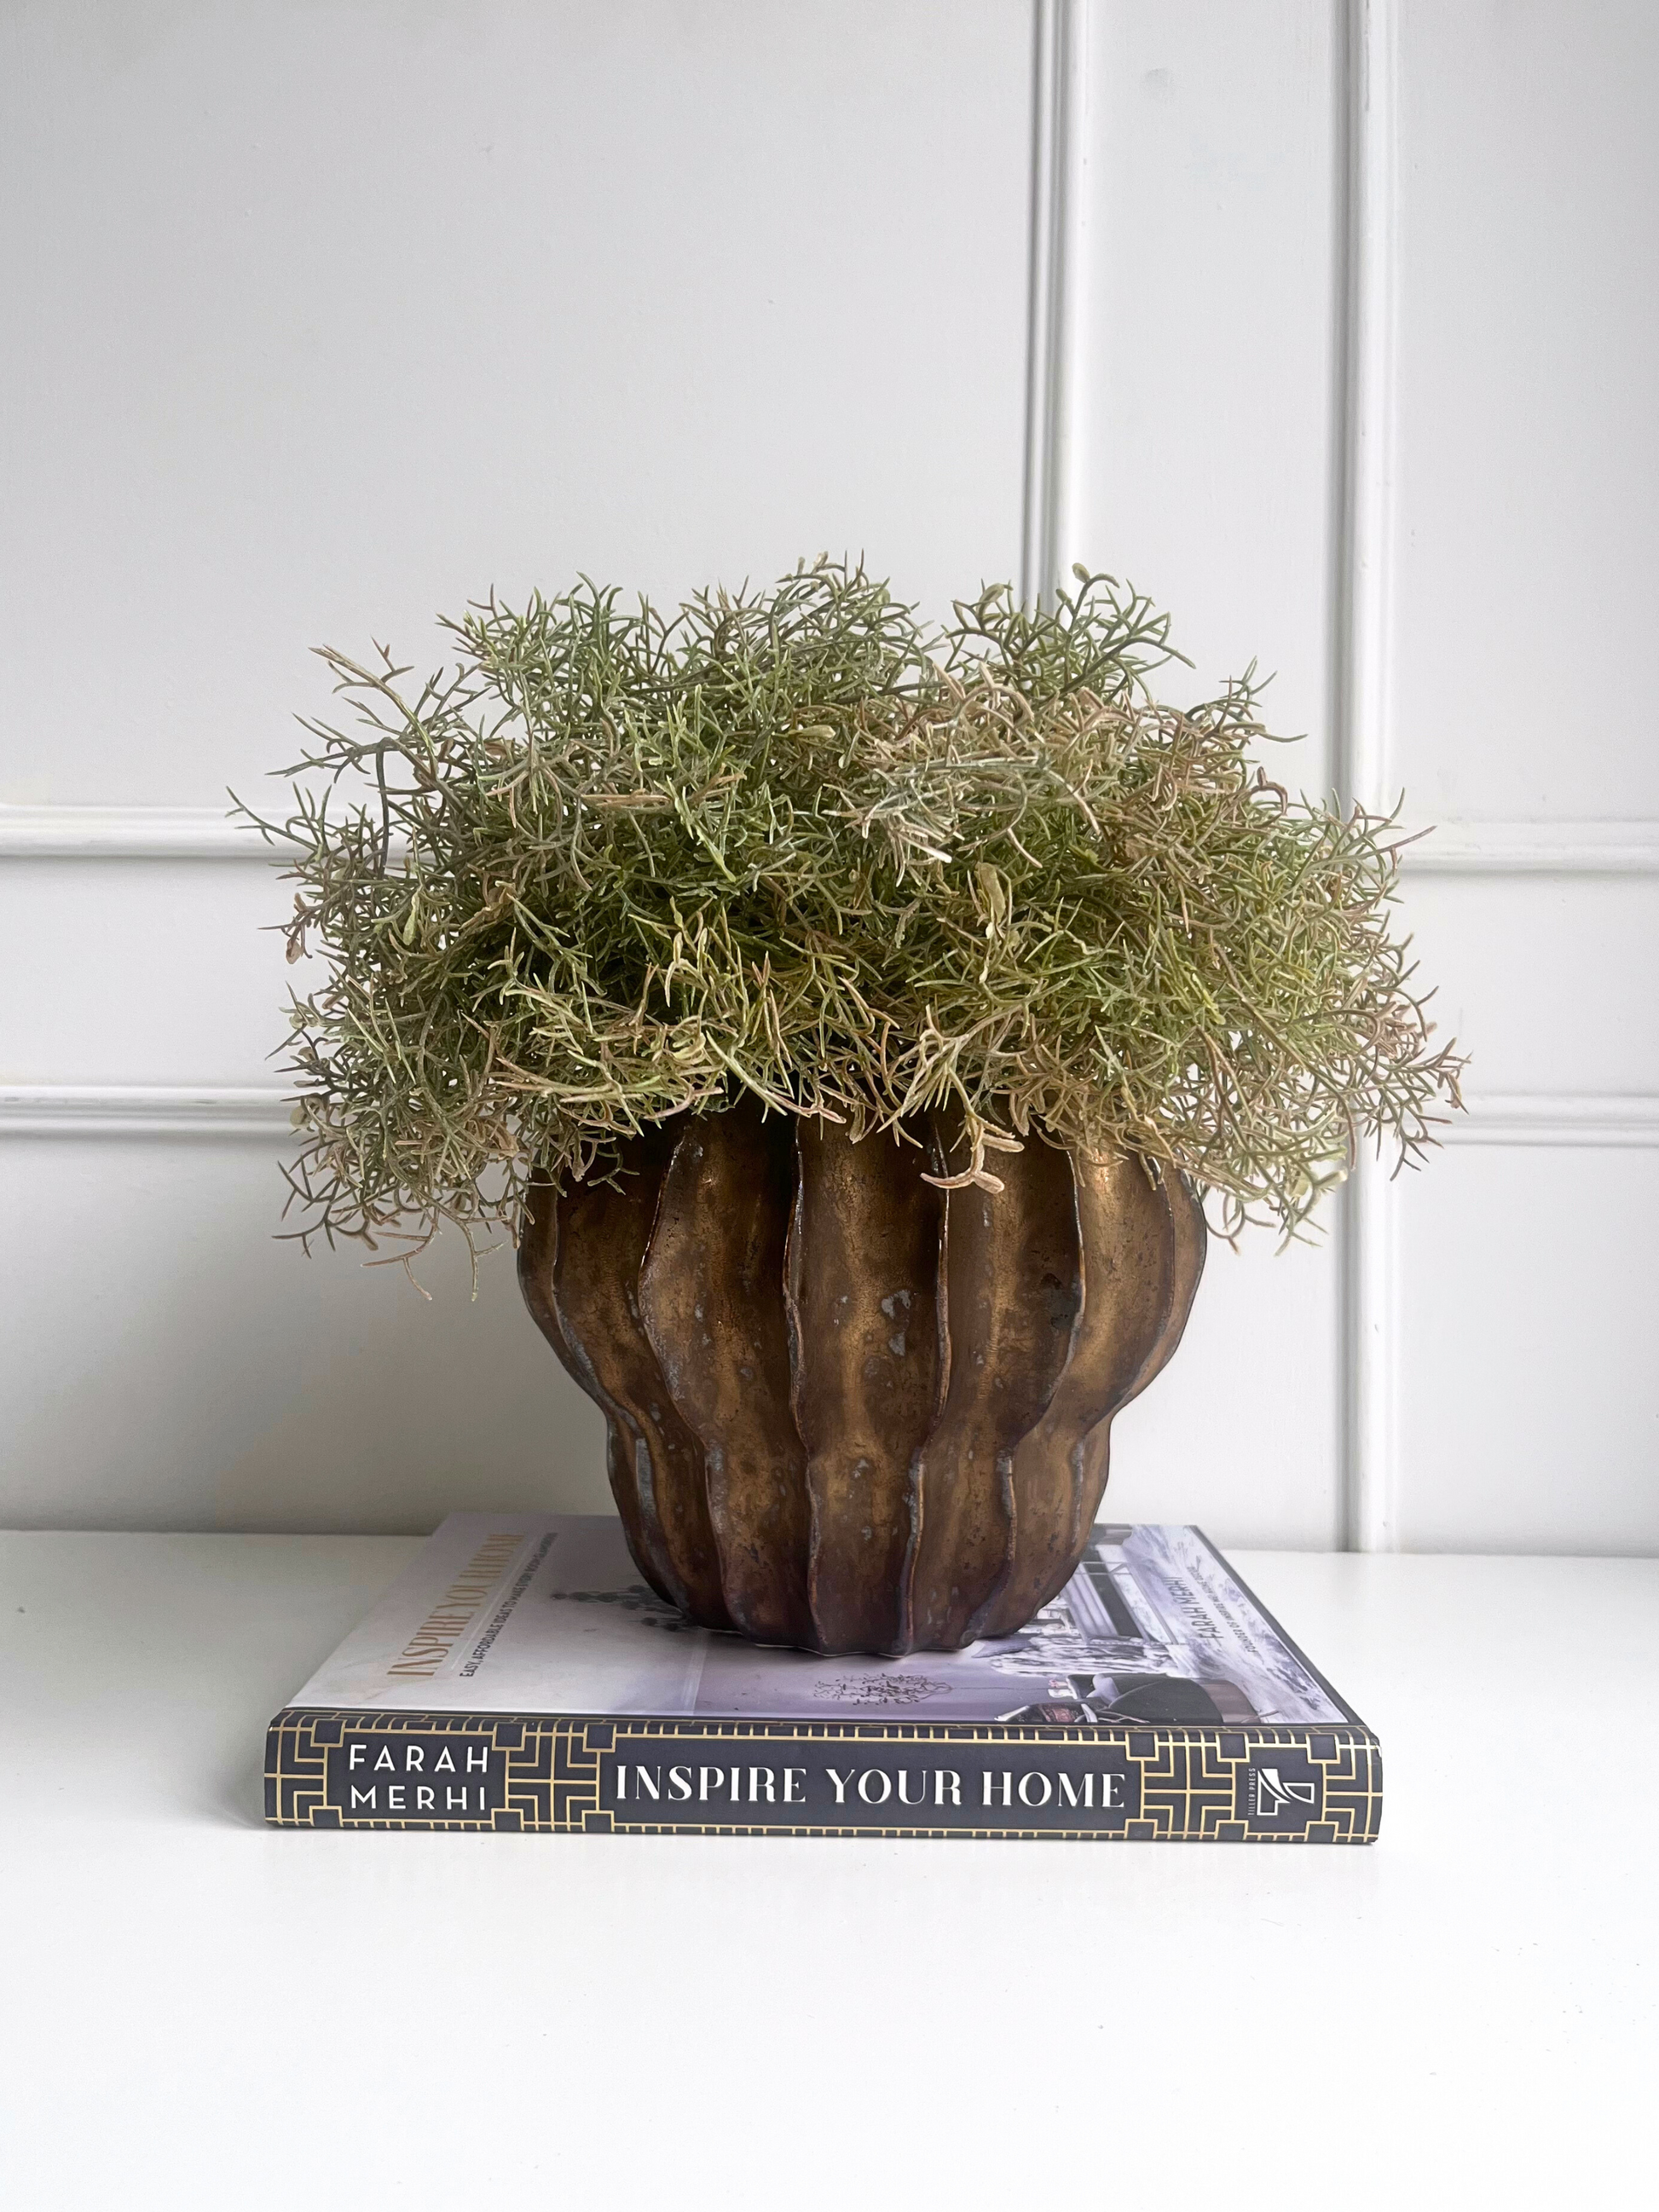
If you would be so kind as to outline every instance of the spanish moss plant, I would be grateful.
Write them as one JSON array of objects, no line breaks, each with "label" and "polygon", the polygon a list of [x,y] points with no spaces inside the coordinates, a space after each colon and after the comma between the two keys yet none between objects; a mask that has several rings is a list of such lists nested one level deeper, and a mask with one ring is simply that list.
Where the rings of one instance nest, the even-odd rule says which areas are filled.
[{"label": "spanish moss plant", "polygon": [[1292,1232],[1368,1140],[1416,1157],[1456,1096],[1457,1059],[1437,1048],[1391,915],[1400,842],[1391,823],[1292,799],[1250,757],[1264,730],[1249,678],[1188,711],[1158,703],[1149,680],[1172,655],[1165,617],[1109,578],[1082,572],[1053,612],[1031,613],[995,586],[932,629],[863,569],[820,560],[758,593],[702,592],[670,616],[586,583],[515,611],[490,599],[448,625],[454,664],[418,684],[384,652],[368,666],[324,650],[349,716],[312,724],[288,820],[260,825],[297,848],[289,957],[320,953],[325,980],[292,1006],[300,1236],[422,1243],[444,1222],[514,1231],[531,1173],[585,1174],[642,1124],[753,1094],[772,1110],[839,1120],[854,1137],[910,1136],[933,1109],[960,1136],[947,1179],[999,1189],[994,1156],[1036,1137],[1090,1152],[1124,1146],[1205,1187],[1224,1234],[1256,1218]]}]

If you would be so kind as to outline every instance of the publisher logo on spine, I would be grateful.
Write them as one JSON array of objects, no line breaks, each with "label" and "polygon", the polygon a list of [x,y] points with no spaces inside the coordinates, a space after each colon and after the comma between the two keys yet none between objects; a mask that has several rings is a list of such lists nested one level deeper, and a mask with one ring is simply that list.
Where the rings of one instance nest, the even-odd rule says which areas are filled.
[{"label": "publisher logo on spine", "polygon": [[1261,1834],[1301,1831],[1322,1817],[1322,1772],[1300,1750],[1285,1747],[1264,1747],[1253,1753],[1247,1765],[1238,1771],[1238,1797],[1236,1812],[1251,1832]]}]

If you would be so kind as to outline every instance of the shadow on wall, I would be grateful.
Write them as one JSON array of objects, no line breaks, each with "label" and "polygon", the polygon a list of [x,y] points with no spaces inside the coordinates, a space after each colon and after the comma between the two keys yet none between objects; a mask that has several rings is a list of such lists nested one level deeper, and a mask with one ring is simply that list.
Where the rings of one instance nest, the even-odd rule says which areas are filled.
[{"label": "shadow on wall", "polygon": [[14,1139],[0,1153],[0,1178],[15,1254],[37,1254],[34,1269],[14,1263],[0,1291],[0,1331],[14,1352],[0,1385],[0,1522],[11,1526],[422,1533],[454,1508],[608,1510],[602,1419],[559,1367],[521,1306],[508,1249],[485,1257],[475,1301],[459,1238],[441,1239],[419,1266],[423,1298],[398,1267],[365,1268],[358,1249],[305,1256],[271,1237],[282,1194],[274,1161],[264,1142]]}]

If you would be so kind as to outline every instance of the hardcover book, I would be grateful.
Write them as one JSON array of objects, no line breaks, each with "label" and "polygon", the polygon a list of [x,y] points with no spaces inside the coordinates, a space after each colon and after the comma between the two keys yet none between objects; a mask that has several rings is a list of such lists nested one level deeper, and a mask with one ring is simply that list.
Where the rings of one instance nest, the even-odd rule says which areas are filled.
[{"label": "hardcover book", "polygon": [[1194,1527],[1097,1525],[1076,1576],[1021,1632],[949,1653],[825,1657],[696,1629],[641,1582],[615,1519],[459,1512],[447,1519],[401,1579],[270,1723],[267,1750],[266,1817],[278,1826],[648,1834],[709,1833],[1370,1843],[1379,1830],[1382,1779],[1378,1741]]}]

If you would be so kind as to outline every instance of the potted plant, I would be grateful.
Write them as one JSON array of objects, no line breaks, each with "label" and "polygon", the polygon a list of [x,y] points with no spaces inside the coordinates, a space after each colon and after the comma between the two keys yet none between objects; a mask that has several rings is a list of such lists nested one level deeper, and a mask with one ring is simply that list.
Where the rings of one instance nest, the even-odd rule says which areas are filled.
[{"label": "potted plant", "polygon": [[415,689],[386,653],[371,667],[325,653],[354,719],[311,731],[283,836],[298,847],[289,957],[320,952],[326,980],[293,1007],[301,1237],[354,1238],[407,1257],[444,1224],[515,1238],[525,1298],[556,1353],[608,1416],[611,1485],[641,1572],[697,1622],[824,1651],[948,1648],[1019,1627],[1073,1572],[1102,1497],[1111,1416],[1158,1373],[1177,1344],[1205,1259],[1206,1213],[1228,1237],[1255,1218],[1293,1234],[1368,1139],[1420,1153],[1438,1105],[1455,1103],[1457,1061],[1436,1047],[1389,917],[1398,845],[1391,823],[1292,800],[1252,758],[1264,731],[1249,679],[1184,712],[1158,703],[1149,679],[1171,657],[1165,617],[1107,577],[1084,574],[1049,613],[991,588],[935,630],[860,568],[819,561],[760,593],[704,592],[668,617],[586,585],[515,611],[490,599],[451,626],[456,665]]}]

